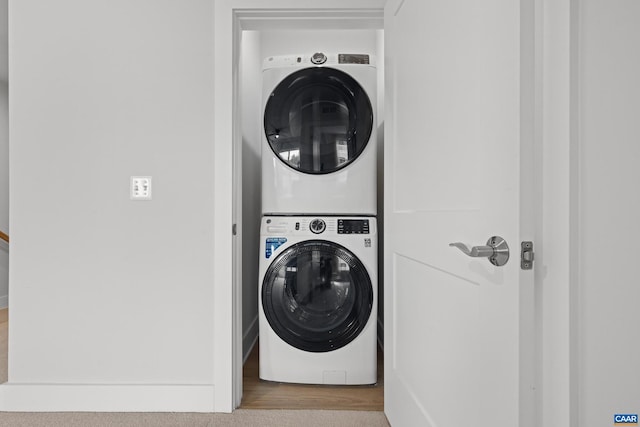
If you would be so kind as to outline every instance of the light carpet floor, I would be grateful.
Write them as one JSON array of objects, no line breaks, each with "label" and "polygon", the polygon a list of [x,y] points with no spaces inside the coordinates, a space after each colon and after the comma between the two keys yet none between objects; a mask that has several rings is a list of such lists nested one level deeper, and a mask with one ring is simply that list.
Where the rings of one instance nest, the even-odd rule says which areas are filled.
[{"label": "light carpet floor", "polygon": [[0,413],[0,426],[15,427],[172,427],[201,427],[224,426],[255,427],[389,427],[388,421],[382,412],[364,411],[291,410],[244,410],[240,409],[231,414],[157,413]]}]

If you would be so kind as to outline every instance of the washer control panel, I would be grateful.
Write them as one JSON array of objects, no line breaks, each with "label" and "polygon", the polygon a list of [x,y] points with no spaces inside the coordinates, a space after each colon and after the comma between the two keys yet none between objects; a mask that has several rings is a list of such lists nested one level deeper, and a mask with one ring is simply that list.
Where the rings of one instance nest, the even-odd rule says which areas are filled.
[{"label": "washer control panel", "polygon": [[262,218],[261,235],[270,238],[276,238],[292,236],[305,236],[311,238],[320,237],[329,239],[332,236],[356,237],[363,235],[366,237],[372,237],[377,234],[376,223],[376,218],[372,217],[364,217],[346,216],[342,217],[334,216],[306,216],[302,215],[292,216],[277,216],[267,215]]},{"label": "washer control panel", "polygon": [[369,234],[370,232],[368,219],[338,219],[338,227],[337,234]]}]

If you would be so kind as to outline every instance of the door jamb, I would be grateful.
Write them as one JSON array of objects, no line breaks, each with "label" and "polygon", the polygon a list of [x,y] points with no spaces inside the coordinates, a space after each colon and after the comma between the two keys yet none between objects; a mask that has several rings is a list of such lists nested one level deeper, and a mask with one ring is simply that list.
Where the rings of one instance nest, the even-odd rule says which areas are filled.
[{"label": "door jamb", "polygon": [[[310,21],[319,28],[381,28],[385,0],[326,0],[302,4],[295,0],[273,0],[267,5],[261,0],[215,0],[214,5],[214,48],[215,62],[214,89],[215,96],[214,105],[215,144],[214,151],[214,191],[216,202],[214,211],[215,255],[214,287],[214,358],[213,381],[215,387],[214,406],[216,412],[231,412],[240,405],[242,394],[242,233],[241,154],[242,144],[239,119],[238,76],[241,33],[243,30],[273,28],[308,28]],[[234,237],[231,232],[234,223],[238,233]]]}]

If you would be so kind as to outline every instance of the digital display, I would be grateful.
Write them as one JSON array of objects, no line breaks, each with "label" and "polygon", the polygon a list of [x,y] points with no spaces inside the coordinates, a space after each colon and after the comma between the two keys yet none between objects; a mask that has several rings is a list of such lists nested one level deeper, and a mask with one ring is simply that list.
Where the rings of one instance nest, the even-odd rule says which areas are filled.
[{"label": "digital display", "polygon": [[370,64],[369,55],[363,54],[338,54],[338,64]]},{"label": "digital display", "polygon": [[360,220],[338,219],[338,234],[369,234],[369,220]]}]

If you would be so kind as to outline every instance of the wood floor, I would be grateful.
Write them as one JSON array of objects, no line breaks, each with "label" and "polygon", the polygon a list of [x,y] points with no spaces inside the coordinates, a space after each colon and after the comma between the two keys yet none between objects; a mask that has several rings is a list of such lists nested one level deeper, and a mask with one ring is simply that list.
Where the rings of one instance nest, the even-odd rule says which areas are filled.
[{"label": "wood floor", "polygon": [[243,398],[240,408],[245,409],[315,409],[383,411],[383,353],[378,350],[378,383],[370,386],[342,386],[304,385],[281,383],[259,380],[259,373],[258,344],[256,344],[244,366],[243,373]]}]

